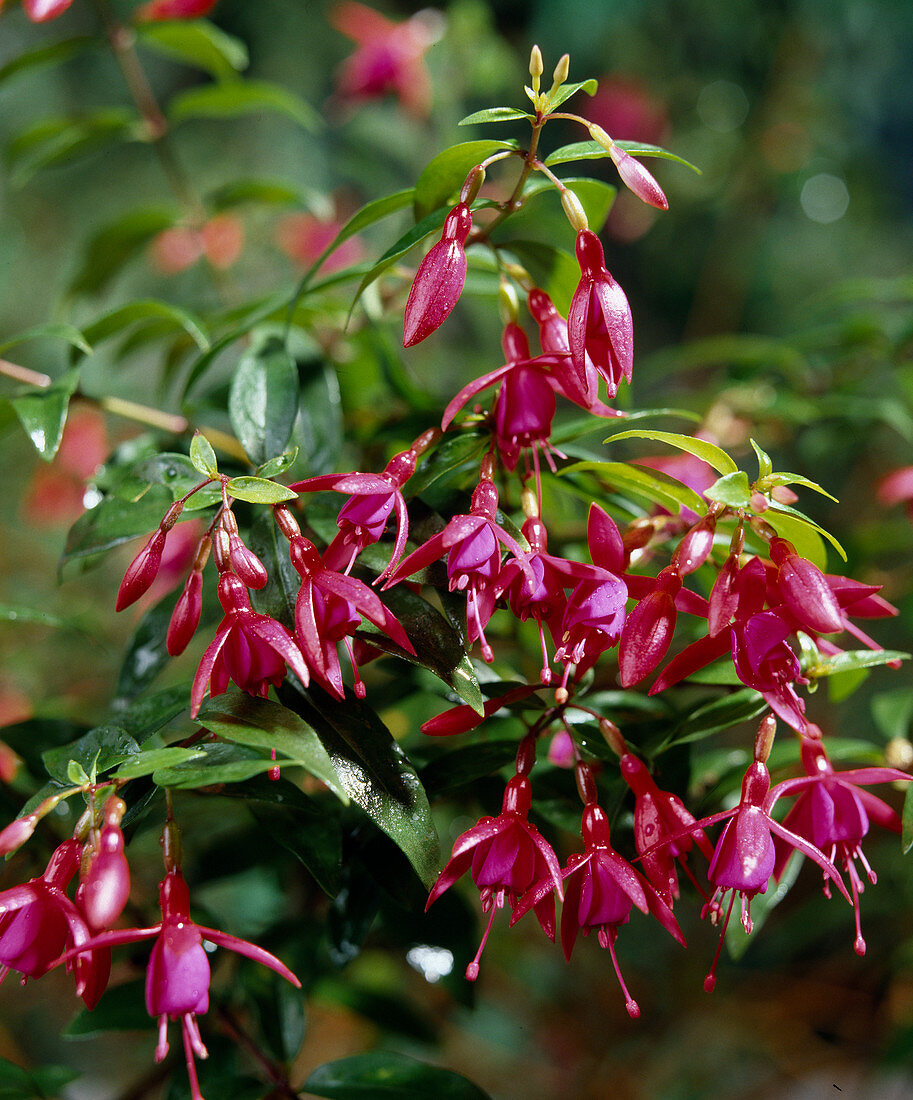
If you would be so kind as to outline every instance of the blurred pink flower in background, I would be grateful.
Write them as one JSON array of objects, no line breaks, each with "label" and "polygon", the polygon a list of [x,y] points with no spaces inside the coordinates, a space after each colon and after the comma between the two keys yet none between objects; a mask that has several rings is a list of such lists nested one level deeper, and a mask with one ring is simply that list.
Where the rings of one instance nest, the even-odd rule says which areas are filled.
[{"label": "blurred pink flower in background", "polygon": [[[336,237],[343,226],[343,222],[334,219],[326,220],[304,211],[284,216],[277,224],[275,234],[276,244],[291,260],[305,269],[311,266]],[[364,249],[358,237],[351,237],[340,245],[321,265],[321,271],[326,274],[354,265],[364,257]]]}]

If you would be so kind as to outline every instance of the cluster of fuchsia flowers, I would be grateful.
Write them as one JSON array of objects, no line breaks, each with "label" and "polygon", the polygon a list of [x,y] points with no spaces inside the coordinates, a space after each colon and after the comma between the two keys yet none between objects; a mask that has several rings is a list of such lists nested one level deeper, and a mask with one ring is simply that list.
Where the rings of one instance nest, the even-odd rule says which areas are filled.
[{"label": "cluster of fuchsia flowers", "polygon": [[[200,661],[191,690],[191,717],[232,682],[249,695],[265,696],[292,674],[305,689],[312,681],[340,700],[346,695],[338,646],[348,651],[358,697],[367,690],[357,668],[380,651],[356,633],[366,619],[385,639],[384,650],[416,655],[406,631],[375,591],[410,581],[445,558],[447,588],[466,597],[466,640],[490,663],[495,657],[486,629],[498,608],[537,624],[541,649],[539,679],[488,701],[483,716],[464,704],[424,724],[432,737],[467,732],[507,705],[521,707],[537,691],[551,694],[521,741],[499,815],[484,817],[460,837],[428,900],[429,905],[469,871],[489,921],[466,978],[474,980],[495,915],[509,904],[511,926],[533,909],[548,938],[556,937],[556,897],[562,901],[561,943],[569,959],[578,935],[592,931],[611,956],[631,1016],[640,1011],[624,982],[615,953],[615,939],[635,906],[684,943],[673,909],[679,902],[678,865],[702,899],[702,914],[725,931],[737,896],[746,933],[751,931],[751,901],[780,878],[793,851],[819,865],[827,894],[835,888],[855,909],[855,950],[864,953],[858,897],[876,878],[861,849],[871,821],[899,833],[899,815],[863,787],[911,778],[890,766],[836,772],[798,689],[807,683],[791,640],[803,634],[823,655],[841,652],[832,638],[845,631],[877,650],[853,620],[894,614],[875,587],[823,573],[764,520],[762,502],[750,508],[711,503],[704,516],[658,516],[622,528],[594,501],[588,519],[589,563],[549,553],[540,455],[553,471],[562,455],[550,442],[558,396],[604,418],[623,415],[608,404],[633,371],[633,316],[579,201],[536,157],[535,145],[548,113],[539,86],[542,59],[534,49],[531,67],[536,136],[525,166],[553,177],[575,235],[580,278],[566,321],[543,290],[513,263],[504,271],[504,364],[464,387],[447,406],[440,428],[429,429],[378,474],[360,471],[310,477],[281,491],[271,509],[300,582],[292,625],[253,610],[250,594],[268,584],[267,568],[242,539],[231,507],[240,482],[219,474],[209,445],[198,436],[190,453],[204,479],[172,506],[127,570],[116,599],[118,611],[140,599],[156,578],[167,537],[191,495],[218,485],[222,496],[174,610],[167,636],[168,653],[182,654],[200,625],[204,566],[212,555],[223,617]],[[0,965],[36,979],[58,963],[75,971],[77,993],[91,1008],[106,985],[111,946],[154,938],[147,974],[146,1007],[161,1026],[156,1058],[165,1056],[167,1021],[180,1019],[194,1098],[199,1096],[193,1057],[206,1055],[195,1018],[207,1010],[209,973],[203,938],[261,962],[299,984],[278,959],[249,943],[192,922],[173,821],[165,826],[160,922],[145,928],[113,929],[129,895],[129,874],[119,823],[125,807],[115,790],[98,809],[94,779],[47,801],[0,833],[0,852],[13,852],[62,797],[83,790],[90,805],[72,837],[57,848],[42,876],[0,894]],[[668,653],[679,614],[706,623],[706,631],[664,665],[649,690],[658,693],[721,657],[730,656],[739,680],[762,695],[772,712],[762,720],[737,806],[696,821],[678,797],[661,789],[612,721],[585,706],[586,676],[606,653],[617,649],[618,679],[626,690],[657,671]],[[469,507],[406,556],[410,517],[405,492],[423,455],[438,444],[468,401],[497,385],[492,407],[472,413],[467,422],[491,435]],[[437,242],[417,269],[405,308],[404,346],[429,337],[450,316],[464,287],[468,246],[490,244],[485,225],[476,229],[473,207],[491,161],[512,154],[500,153],[473,168]],[[583,849],[563,866],[529,818],[533,795],[530,777],[540,738],[564,734],[581,799]],[[577,710],[596,718],[634,798],[634,862],[613,849],[608,815],[599,804],[595,766],[574,742],[570,713]],[[291,499],[320,490],[345,494],[336,536],[322,552],[302,532]],[[583,123],[613,159],[625,184],[646,203],[665,209],[665,197],[648,171],[600,129],[575,116],[560,114]],[[803,774],[772,786],[767,766],[777,715],[798,736]],[[362,553],[394,526],[390,559],[371,586],[351,574]],[[709,561],[727,520],[732,526],[727,553],[707,598],[687,586],[687,578]],[[498,519],[499,491],[517,481],[525,520],[518,538]],[[520,319],[514,283],[523,290],[542,350],[533,355]],[[669,539],[675,542],[669,562],[655,577],[633,571]],[[782,798],[796,799],[782,822],[772,815]],[[766,553],[746,552],[747,532],[766,547]],[[71,902],[65,891],[79,869],[81,881]],[[562,58],[551,95],[568,75]],[[713,988],[719,947],[704,986]],[[704,830],[724,824],[714,845]],[[695,848],[707,866],[694,867]]]}]

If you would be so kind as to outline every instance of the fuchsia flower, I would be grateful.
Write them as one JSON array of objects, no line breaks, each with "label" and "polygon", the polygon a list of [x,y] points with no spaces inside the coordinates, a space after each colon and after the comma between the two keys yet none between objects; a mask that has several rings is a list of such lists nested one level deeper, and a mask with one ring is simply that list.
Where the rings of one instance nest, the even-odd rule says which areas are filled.
[{"label": "fuchsia flower", "polygon": [[135,17],[139,21],[154,21],[192,19],[200,18],[208,14],[215,6],[218,0],[151,0],[151,2],[140,8]]},{"label": "fuchsia flower", "polygon": [[483,476],[473,493],[469,514],[454,516],[445,528],[405,558],[383,586],[388,587],[412,575],[448,553],[447,569],[450,591],[465,591],[467,595],[467,631],[470,642],[481,639],[483,656],[488,662],[494,658],[484,634],[484,628],[493,613],[496,596],[494,586],[501,570],[501,543],[512,552],[531,584],[535,584],[535,578],[525,553],[514,539],[496,521],[498,498],[497,490],[490,478]]},{"label": "fuchsia flower", "polygon": [[[823,746],[817,738],[805,737],[801,743],[801,759],[806,775],[778,783],[770,793],[771,805],[780,797],[798,794],[798,798],[784,819],[783,825],[807,840],[845,870],[850,880],[856,923],[855,951],[860,955],[865,954],[865,942],[861,933],[859,896],[864,890],[864,885],[856,867],[856,859],[861,862],[871,885],[877,883],[877,877],[862,852],[862,841],[868,833],[870,818],[883,827],[897,833],[901,831],[900,817],[885,803],[859,786],[909,780],[913,777],[895,768],[869,767],[836,773]],[[776,880],[782,875],[791,853],[787,847],[778,842],[774,872]],[[826,876],[823,888],[829,897],[829,883]]]},{"label": "fuchsia flower", "polygon": [[880,502],[888,507],[903,503],[905,507],[909,518],[913,521],[913,465],[896,469],[888,474],[880,481],[877,491],[877,495]]},{"label": "fuchsia flower", "polygon": [[619,676],[622,687],[626,688],[636,684],[656,668],[665,655],[671,643],[677,617],[675,598],[682,586],[681,575],[671,566],[661,571],[651,592],[644,596],[628,616],[621,634],[619,648]]},{"label": "fuchsia flower", "polygon": [[[608,820],[603,810],[593,801],[585,806],[582,819],[582,831],[585,853],[572,855],[562,873],[566,885],[561,921],[561,939],[565,956],[569,961],[579,931],[586,935],[595,928],[600,946],[609,951],[618,980],[625,997],[627,1011],[633,1019],[640,1015],[640,1008],[630,994],[622,976],[614,948],[619,926],[628,922],[633,906],[656,917],[667,931],[684,946],[684,939],[672,911],[649,882],[611,848]],[[537,909],[557,891],[561,896],[553,877],[539,879],[524,896],[511,917],[511,926],[533,907]]]},{"label": "fuchsia flower", "polygon": [[397,618],[388,610],[373,590],[361,581],[328,568],[313,544],[299,534],[290,539],[291,562],[302,580],[295,609],[296,633],[304,658],[314,674],[330,692],[341,699],[345,696],[336,644],[342,640],[347,647],[356,677],[355,690],[360,697],[364,697],[365,687],[359,677],[354,653],[348,640],[359,626],[363,616],[409,654],[415,654],[414,649]]},{"label": "fuchsia flower", "polygon": [[792,633],[790,625],[775,612],[766,611],[735,622],[731,629],[732,656],[736,672],[742,683],[760,692],[774,711],[794,729],[801,732],[807,727],[804,702],[798,696],[793,685],[809,682],[801,675],[801,668],[797,657],[785,640]]},{"label": "fuchsia flower", "polygon": [[[49,21],[62,15],[71,5],[74,0],[22,0],[22,6],[27,16],[32,22],[39,23]],[[0,7],[3,7],[3,0],[0,0]]]},{"label": "fuchsia flower", "polygon": [[39,978],[52,967],[64,951],[69,951],[67,970],[75,967],[77,993],[91,1009],[103,991],[108,975],[108,956],[86,945],[90,939],[89,929],[83,916],[65,891],[79,867],[82,845],[75,838],[62,842],[53,853],[43,874],[25,883],[0,892],[0,982],[14,969],[27,978]]},{"label": "fuchsia flower", "polygon": [[555,912],[553,890],[562,899],[561,871],[554,851],[527,818],[531,803],[531,787],[525,775],[517,774],[508,783],[504,793],[501,813],[496,817],[484,817],[455,842],[450,860],[441,872],[428,898],[426,909],[470,868],[473,880],[480,889],[483,912],[490,914],[476,957],[467,967],[466,978],[473,982],[479,974],[479,961],[497,912],[502,909],[506,898],[515,914],[519,898],[536,882],[543,878],[549,885],[542,898],[524,909],[534,908],[545,934],[554,940],[555,928]]},{"label": "fuchsia flower", "polygon": [[472,225],[472,215],[468,206],[461,202],[446,216],[441,239],[429,251],[421,262],[412,284],[405,307],[403,345],[410,347],[422,341],[439,327],[450,314],[462,293],[466,275],[467,263],[464,246]]},{"label": "fuchsia flower", "polygon": [[770,544],[770,557],[777,568],[775,582],[779,593],[787,608],[803,629],[814,631],[818,633],[833,633],[843,629],[843,617],[838,603],[825,577],[813,563],[799,556],[792,545],[786,539],[774,538]]},{"label": "fuchsia flower", "polygon": [[568,337],[572,362],[582,387],[586,385],[586,355],[590,356],[596,370],[606,382],[609,399],[614,398],[621,380],[631,381],[633,365],[633,323],[630,308],[624,292],[605,267],[603,248],[596,234],[586,228],[578,232],[576,251],[581,270],[581,278],[573,297],[568,317]]},{"label": "fuchsia flower", "polygon": [[[168,1053],[167,1029],[169,1021],[181,1020],[183,1043],[193,1100],[202,1100],[193,1057],[207,1058],[208,1053],[201,1039],[196,1017],[207,1012],[209,1003],[210,967],[203,939],[273,969],[297,988],[301,987],[299,980],[278,958],[253,944],[217,930],[195,924],[189,915],[189,891],[179,869],[172,869],[167,872],[159,887],[162,920],[153,926],[104,932],[89,939],[84,947],[93,950],[156,938],[147,968],[145,997],[147,1012],[159,1022],[159,1037],[154,1059],[160,1063]],[[75,953],[71,949],[60,961],[68,961]]]},{"label": "fuchsia flower", "polygon": [[196,717],[209,685],[211,698],[225,692],[231,680],[250,695],[267,696],[270,686],[279,686],[285,678],[287,665],[306,687],[309,681],[308,666],[294,638],[284,626],[271,618],[253,611],[246,588],[235,574],[224,572],[219,576],[218,593],[225,615],[211,643],[204,653],[193,682],[191,694],[191,717]]}]

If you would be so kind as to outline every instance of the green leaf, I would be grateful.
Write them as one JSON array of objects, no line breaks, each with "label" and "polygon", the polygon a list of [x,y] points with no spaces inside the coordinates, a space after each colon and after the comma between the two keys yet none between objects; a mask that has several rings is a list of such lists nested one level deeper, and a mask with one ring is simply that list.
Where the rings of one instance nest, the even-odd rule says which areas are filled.
[{"label": "green leaf", "polygon": [[258,343],[255,335],[255,347],[242,358],[234,375],[230,389],[228,410],[233,429],[253,464],[261,464],[283,451],[289,440],[298,410],[298,373],[295,362],[282,339],[271,336]]},{"label": "green leaf", "polygon": [[75,761],[86,773],[91,774],[93,769],[100,774],[136,756],[141,750],[134,738],[118,725],[103,725],[94,728],[73,743],[49,750],[42,754],[42,760],[50,777],[64,783],[69,781],[69,770],[71,761]]},{"label": "green leaf", "polygon": [[136,502],[109,497],[81,515],[69,532],[66,545],[59,564],[60,569],[77,560],[95,555],[142,535],[147,535],[157,527],[165,512],[172,502],[171,493],[155,485]]},{"label": "green leaf", "polygon": [[608,484],[625,492],[632,492],[675,513],[681,508],[689,509],[699,515],[704,515],[708,506],[694,490],[659,471],[622,462],[604,462],[592,460],[575,463],[560,470],[561,476],[586,471],[592,471],[605,480]]},{"label": "green leaf", "polygon": [[230,479],[226,484],[226,488],[229,494],[237,499],[252,503],[267,504],[275,504],[297,498],[297,494],[285,486],[271,480],[250,476],[240,476]]},{"label": "green leaf", "polygon": [[69,292],[76,295],[97,293],[104,289],[111,279],[156,236],[176,223],[178,216],[174,210],[162,207],[145,207],[133,210],[105,226],[91,237],[86,247],[81,264],[69,285]]},{"label": "green leaf", "polygon": [[[295,694],[295,708],[315,730],[330,755],[335,769],[348,794],[401,849],[426,887],[430,888],[437,876],[440,850],[426,794],[412,764],[373,710],[366,704],[349,696],[342,702],[311,686],[309,693],[317,704],[312,708]],[[291,691],[279,689],[283,698],[290,702]]]},{"label": "green leaf", "polygon": [[344,804],[348,804],[349,798],[328,754],[314,730],[299,716],[281,704],[266,699],[254,698],[238,691],[221,695],[205,704],[199,715],[199,721],[225,740],[257,748],[274,749],[324,783]]},{"label": "green leaf", "polygon": [[170,322],[172,327],[185,331],[203,352],[209,348],[209,339],[202,321],[187,310],[156,299],[144,299],[130,302],[101,315],[83,330],[87,341],[92,344],[119,334],[132,325],[151,322],[165,321]]},{"label": "green leaf", "polygon": [[[574,161],[601,159],[609,157],[608,151],[596,141],[585,141],[566,145],[556,150],[547,157],[544,163],[549,167]],[[701,170],[691,163],[679,156],[657,146],[627,141],[619,141],[615,143],[631,155],[637,157],[657,157],[681,164],[701,175]]]},{"label": "green leaf", "polygon": [[615,143],[630,155],[637,157],[655,157],[672,161],[688,167],[698,175],[702,175],[702,169],[678,155],[658,146],[646,143],[632,141],[620,140]]},{"label": "green leaf", "polygon": [[78,762],[74,760],[70,760],[67,767],[67,778],[72,785],[80,786],[92,782],[89,776]]},{"label": "green leaf", "polygon": [[61,165],[120,141],[138,139],[141,132],[140,121],[131,110],[111,108],[97,111],[78,119],[66,117],[42,120],[16,135],[7,147],[5,159],[14,186],[22,186],[38,171],[43,168]]},{"label": "green leaf", "polygon": [[[491,239],[510,247],[514,238],[525,240],[539,240],[547,245],[567,232],[567,219],[562,208],[559,194],[552,181],[541,175],[535,175],[524,190],[520,208],[496,228]],[[583,177],[569,177],[562,182],[576,194],[585,211],[590,229],[598,233],[603,228],[616,196],[617,188],[602,181]],[[577,281],[579,279],[579,267],[575,264]]]},{"label": "green leaf", "polygon": [[457,126],[462,126],[478,124],[493,123],[523,119],[534,121],[535,116],[513,107],[501,106],[481,110],[467,116],[458,122]]},{"label": "green leaf", "polygon": [[703,739],[724,731],[736,725],[750,721],[763,713],[769,706],[763,696],[753,689],[743,688],[724,697],[698,707],[689,714],[663,743],[659,752],[672,744],[678,745]]},{"label": "green leaf", "polygon": [[456,197],[470,170],[488,157],[497,152],[519,148],[516,142],[499,140],[477,140],[452,146],[436,155],[426,166],[420,175],[415,187],[413,204],[415,220],[419,222],[440,207],[448,204],[453,205],[450,200]]},{"label": "green leaf", "polygon": [[23,623],[33,625],[39,625],[57,629],[68,629],[80,631],[83,629],[75,619],[70,619],[43,610],[23,606],[0,603],[0,621],[11,623]]},{"label": "green leaf", "polygon": [[748,476],[744,471],[738,470],[733,473],[725,475],[703,492],[706,499],[735,508],[744,508],[749,506],[751,499],[751,489]]},{"label": "green leaf", "polygon": [[167,747],[142,751],[139,756],[122,765],[112,774],[112,778],[124,780],[137,778],[150,775],[157,770],[174,766],[205,758],[205,752],[200,748]]},{"label": "green leaf", "polygon": [[766,493],[773,487],[797,484],[815,491],[833,501],[838,503],[838,499],[817,483],[801,475],[788,472],[773,472],[760,479],[755,487],[760,491]]},{"label": "green leaf", "polygon": [[249,62],[247,47],[241,40],[226,33],[206,20],[175,21],[141,23],[136,28],[138,42],[156,52],[185,62],[209,73],[216,79],[235,79],[238,73],[246,68]]},{"label": "green leaf", "polygon": [[907,789],[904,800],[904,804],[902,814],[902,848],[903,854],[907,854],[913,847],[913,783]]},{"label": "green leaf", "polygon": [[812,665],[803,671],[812,679],[817,679],[854,670],[870,668],[901,660],[909,660],[911,655],[902,651],[861,649],[863,650],[846,651],[826,657],[821,657]]},{"label": "green leaf", "polygon": [[172,98],[167,114],[176,125],[192,119],[230,119],[253,114],[257,115],[266,110],[286,115],[307,130],[316,131],[322,128],[322,120],[315,110],[300,97],[282,86],[264,81],[237,81],[229,83],[215,84],[189,89]]},{"label": "green leaf", "polygon": [[777,522],[772,513],[787,515],[808,526],[828,540],[835,548],[845,563],[847,559],[847,554],[839,541],[832,534],[799,511],[791,506],[783,504],[775,500],[771,500],[769,508],[764,514],[764,518],[777,529]]},{"label": "green leaf", "polygon": [[738,472],[738,466],[728,454],[713,444],[701,439],[673,433],[643,429],[635,429],[615,434],[604,440],[606,444],[624,439],[638,438],[658,441],[687,452],[703,460],[723,475]]},{"label": "green leaf", "polygon": [[581,89],[591,96],[595,95],[598,89],[598,82],[592,78],[585,81],[563,85],[553,93],[549,93],[546,98],[546,105],[544,109],[544,114],[552,111]]},{"label": "green leaf", "polygon": [[344,426],[339,385],[336,373],[329,364],[319,361],[300,366],[300,382],[299,411],[292,438],[299,448],[301,460],[312,475],[337,470],[344,439]]},{"label": "green leaf", "polygon": [[754,439],[750,439],[751,446],[754,450],[758,460],[759,470],[759,479],[763,479],[771,474],[773,469],[772,462],[769,455],[756,443]]},{"label": "green leaf", "polygon": [[78,385],[79,373],[77,369],[72,369],[47,389],[12,398],[11,403],[21,424],[38,452],[45,461],[51,461],[59,448],[66,420],[70,400]]},{"label": "green leaf", "polygon": [[35,339],[62,339],[86,354],[91,354],[92,350],[83,333],[75,326],[65,323],[48,323],[33,327],[8,339],[0,344],[0,356],[15,346]]},{"label": "green leaf", "polygon": [[517,741],[499,740],[466,746],[442,754],[434,759],[422,769],[421,776],[424,785],[431,794],[437,796],[471,786],[476,781],[499,771],[513,762],[517,756]]},{"label": "green leaf", "polygon": [[377,1051],[351,1056],[320,1066],[312,1072],[304,1084],[303,1091],[314,1096],[344,1100],[426,1100],[431,1096],[438,1100],[488,1100],[488,1095],[467,1078],[448,1070],[426,1064],[398,1053]]},{"label": "green leaf", "polygon": [[256,470],[256,476],[264,478],[273,478],[283,473],[295,463],[300,449],[296,446],[280,455],[265,462]]},{"label": "green leaf", "polygon": [[252,203],[270,206],[279,206],[300,205],[303,201],[302,191],[287,181],[256,178],[243,178],[231,181],[209,193],[206,199],[207,208],[219,211],[230,209],[248,203]]},{"label": "green leaf", "polygon": [[190,460],[195,469],[206,477],[214,479],[218,476],[218,469],[216,455],[212,446],[203,433],[197,429],[192,439],[189,451]]},{"label": "green leaf", "polygon": [[195,760],[156,769],[151,776],[156,786],[180,789],[191,789],[243,782],[265,772],[280,763],[261,753],[235,744],[219,743],[204,743],[198,747],[203,756]]},{"label": "green leaf", "polygon": [[98,46],[98,40],[93,36],[86,35],[73,37],[25,51],[14,57],[0,68],[0,85],[17,75],[45,65],[54,65],[59,64],[88,49]]}]

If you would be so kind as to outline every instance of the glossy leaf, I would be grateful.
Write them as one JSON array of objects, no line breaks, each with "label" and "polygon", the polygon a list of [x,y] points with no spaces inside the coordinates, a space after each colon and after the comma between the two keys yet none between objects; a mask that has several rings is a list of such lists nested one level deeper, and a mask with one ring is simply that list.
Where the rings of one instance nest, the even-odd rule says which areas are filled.
[{"label": "glossy leaf", "polygon": [[330,758],[313,729],[296,714],[280,704],[266,699],[255,698],[239,692],[231,692],[218,696],[205,703],[199,715],[199,721],[225,740],[257,748],[274,749],[322,781],[345,805],[350,801]]},{"label": "glossy leaf", "polygon": [[298,410],[298,374],[295,362],[284,343],[279,338],[269,337],[242,358],[232,380],[229,396],[228,410],[233,429],[253,464],[261,464],[282,452],[289,440]]},{"label": "glossy leaf", "polygon": [[215,451],[206,436],[198,430],[193,436],[189,450],[189,458],[194,468],[205,477],[214,478],[218,475],[218,469]]},{"label": "glossy leaf", "polygon": [[266,479],[250,476],[241,476],[230,479],[226,484],[226,488],[229,494],[237,499],[260,504],[276,504],[296,498],[296,493],[284,486]]},{"label": "glossy leaf", "polygon": [[645,439],[658,441],[687,452],[703,460],[723,475],[735,473],[739,468],[727,453],[715,445],[704,440],[674,433],[643,429],[634,429],[613,435],[604,440],[606,444],[625,439]]},{"label": "glossy leaf", "polygon": [[[552,152],[544,161],[546,166],[553,167],[560,164],[576,161],[608,158],[609,154],[605,147],[595,141],[584,141],[566,145]],[[693,164],[681,157],[657,146],[633,141],[617,141],[616,144],[630,155],[636,157],[657,157],[681,164],[701,175],[701,170]]]},{"label": "glossy leaf", "polygon": [[726,505],[733,508],[745,508],[749,506],[751,499],[751,489],[748,476],[744,471],[739,470],[733,473],[725,475],[704,491],[704,497],[712,501]]},{"label": "glossy leaf", "polygon": [[140,747],[134,738],[118,725],[102,725],[91,730],[74,743],[49,750],[42,754],[42,760],[50,776],[63,783],[68,781],[68,772],[71,761],[76,761],[89,776],[94,771],[101,774],[134,757],[140,752]]},{"label": "glossy leaf", "polygon": [[132,1030],[145,1030],[150,1024],[144,1001],[144,980],[121,983],[106,990],[93,1011],[83,1009],[63,1031],[63,1035],[70,1037],[83,1037],[111,1031]]},{"label": "glossy leaf", "polygon": [[847,558],[847,554],[840,542],[829,532],[794,507],[772,500],[769,508],[764,514],[765,518],[772,526],[777,527],[777,521],[773,515],[785,515],[789,516],[817,532],[831,543],[845,562]]},{"label": "glossy leaf", "polygon": [[703,516],[708,506],[694,490],[660,471],[620,462],[582,461],[563,468],[560,474],[568,475],[578,472],[593,472],[611,486],[625,492],[632,492],[675,513],[682,507]]},{"label": "glossy leaf", "polygon": [[435,796],[468,787],[480,779],[493,774],[514,762],[517,754],[517,741],[499,740],[461,747],[437,756],[421,770],[421,778],[428,791]]},{"label": "glossy leaf", "polygon": [[[539,240],[546,244],[567,239],[567,218],[561,205],[560,196],[553,183],[542,174],[536,174],[523,191],[520,207],[493,232],[493,240],[508,245],[514,240]],[[562,182],[574,192],[583,207],[590,229],[597,233],[602,230],[617,194],[617,188],[605,182],[584,177],[569,177]],[[577,282],[579,280],[579,267],[575,262]]]},{"label": "glossy leaf", "polygon": [[759,479],[765,478],[772,472],[773,468],[772,461],[769,455],[758,445],[754,439],[749,440],[758,460],[759,470]]},{"label": "glossy leaf", "polygon": [[112,778],[126,780],[150,775],[157,770],[205,758],[205,752],[199,748],[167,747],[166,748],[145,750],[137,757],[122,765],[112,774]]},{"label": "glossy leaf", "polygon": [[465,1077],[448,1070],[426,1064],[399,1053],[378,1051],[351,1056],[320,1066],[312,1072],[303,1085],[303,1091],[310,1095],[338,1100],[425,1100],[432,1096],[439,1100],[488,1100],[488,1095]]},{"label": "glossy leaf", "polygon": [[273,478],[281,474],[293,465],[297,458],[299,451],[299,447],[295,447],[290,450],[282,454],[268,460],[259,467],[256,472],[256,476],[264,478]]},{"label": "glossy leaf", "polygon": [[138,42],[157,53],[185,62],[211,74],[215,79],[228,80],[237,78],[237,74],[247,67],[249,59],[246,45],[240,39],[233,37],[206,20],[172,20],[142,23],[136,29]]},{"label": "glossy leaf", "polygon": [[415,187],[413,204],[415,218],[417,222],[444,205],[452,205],[470,170],[491,155],[498,152],[518,148],[516,142],[499,140],[478,140],[454,145],[436,155],[425,167],[419,177]]},{"label": "glossy leaf", "polygon": [[796,485],[811,489],[837,503],[838,499],[817,483],[800,474],[778,471],[770,474],[759,480],[763,483],[758,485],[759,490],[767,492],[769,487]]},{"label": "glossy leaf", "polygon": [[209,339],[202,321],[185,309],[156,299],[145,299],[130,302],[103,314],[83,329],[86,340],[93,344],[120,334],[134,324],[163,321],[169,322],[174,329],[184,330],[201,350],[209,348]]},{"label": "glossy leaf", "polygon": [[909,660],[911,655],[903,651],[862,649],[842,652],[828,656],[822,656],[804,671],[806,675],[813,679],[817,679],[855,670],[870,668],[901,660]]},{"label": "glossy leaf", "polygon": [[190,89],[175,96],[168,106],[168,116],[176,124],[195,119],[229,119],[271,111],[287,116],[307,130],[316,131],[322,127],[322,121],[314,109],[301,98],[282,86],[265,81],[235,81],[228,83],[212,84]]},{"label": "glossy leaf", "polygon": [[69,285],[69,291],[73,294],[95,294],[104,289],[107,285],[133,257],[139,254],[157,235],[175,224],[178,219],[177,213],[172,209],[163,207],[144,207],[131,211],[99,230],[88,240],[81,264]]},{"label": "glossy leaf", "polygon": [[278,764],[289,763],[283,760],[275,761],[268,756],[238,745],[223,743],[202,743],[199,747],[203,757],[184,763],[157,768],[151,777],[157,786],[179,789],[191,789],[227,783],[239,783],[266,772]]},{"label": "glossy leaf", "polygon": [[547,97],[547,111],[554,110],[581,89],[591,96],[595,95],[598,89],[598,82],[592,78],[585,81],[562,85],[554,94],[549,93]]},{"label": "glossy leaf", "polygon": [[47,389],[22,395],[11,399],[11,403],[22,426],[41,457],[48,462],[54,457],[60,445],[67,416],[70,400],[78,385],[79,371],[73,368]]},{"label": "glossy leaf", "polygon": [[337,469],[343,445],[344,427],[339,384],[336,374],[330,365],[320,361],[300,366],[299,410],[291,441],[298,446],[301,460],[312,475],[331,472]]},{"label": "glossy leaf", "polygon": [[688,714],[665,743],[663,748],[672,743],[677,745],[706,738],[757,718],[769,708],[767,702],[758,692],[748,688],[743,688],[714,701],[697,707]]},{"label": "glossy leaf", "polygon": [[467,116],[460,120],[457,125],[462,126],[510,121],[522,119],[533,121],[535,116],[516,108],[505,106],[482,109]]}]

